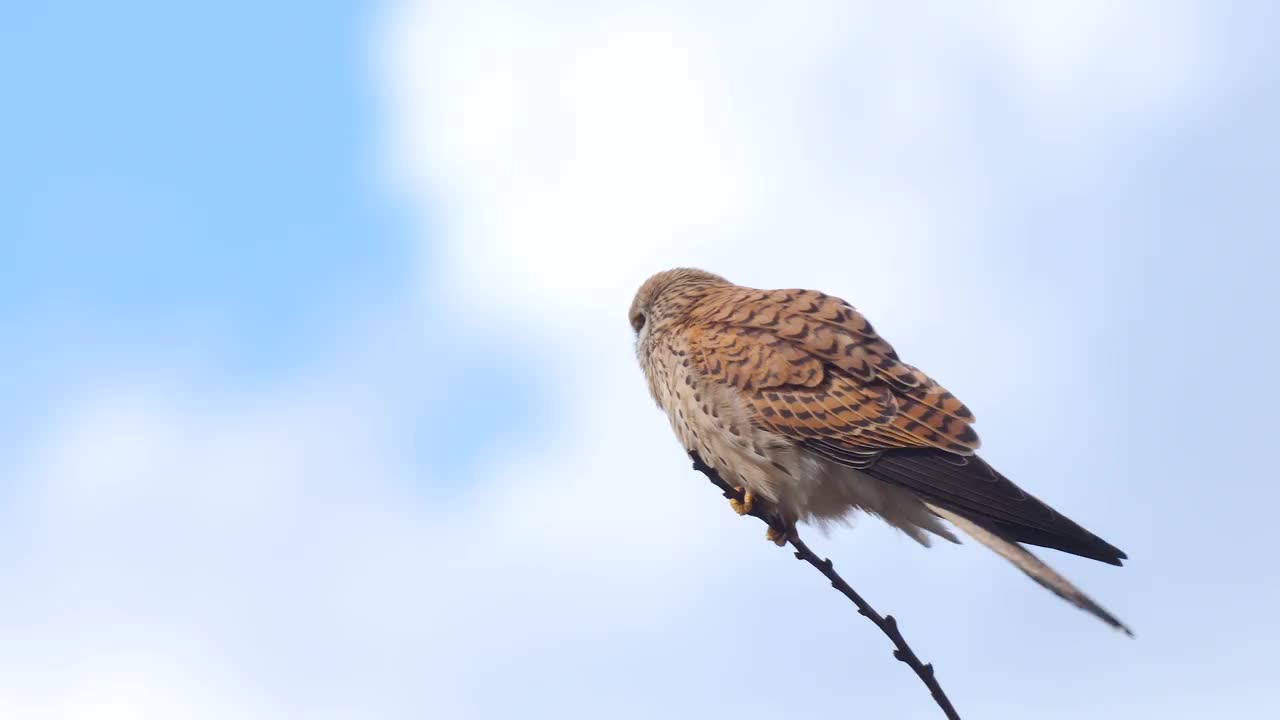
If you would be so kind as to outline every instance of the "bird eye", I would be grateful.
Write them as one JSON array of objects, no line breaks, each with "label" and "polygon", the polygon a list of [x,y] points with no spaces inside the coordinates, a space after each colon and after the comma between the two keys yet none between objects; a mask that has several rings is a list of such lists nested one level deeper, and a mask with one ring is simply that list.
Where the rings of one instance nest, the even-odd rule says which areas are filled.
[{"label": "bird eye", "polygon": [[634,331],[639,332],[644,327],[646,320],[646,316],[642,313],[638,313],[632,316],[631,321]]}]

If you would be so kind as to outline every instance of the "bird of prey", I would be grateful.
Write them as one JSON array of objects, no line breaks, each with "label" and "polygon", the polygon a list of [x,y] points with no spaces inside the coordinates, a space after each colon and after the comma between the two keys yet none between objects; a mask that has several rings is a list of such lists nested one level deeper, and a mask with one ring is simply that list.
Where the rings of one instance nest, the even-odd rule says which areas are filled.
[{"label": "bird of prey", "polygon": [[971,410],[932,378],[903,360],[852,305],[838,298],[807,289],[765,290],[739,286],[703,270],[679,268],[653,274],[638,290],[628,314],[636,336],[636,351],[654,401],[666,412],[681,444],[745,494],[733,507],[742,514],[760,502],[783,524],[783,532],[770,528],[769,539],[783,546],[799,521],[825,526],[860,511],[877,516],[927,547],[931,535],[958,542],[944,520],[1001,555],[1041,585],[1116,628],[1133,635],[1125,625],[1021,545],[1029,543],[1119,566],[1126,554],[1021,489],[975,454],[980,445]]}]

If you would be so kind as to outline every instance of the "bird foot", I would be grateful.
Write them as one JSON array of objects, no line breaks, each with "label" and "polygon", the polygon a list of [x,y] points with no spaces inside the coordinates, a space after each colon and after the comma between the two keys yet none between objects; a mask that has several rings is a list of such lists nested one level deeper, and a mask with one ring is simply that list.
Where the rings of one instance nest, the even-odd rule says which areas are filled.
[{"label": "bird foot", "polygon": [[784,531],[780,531],[771,526],[767,529],[766,539],[783,548],[794,536],[794,528]]},{"label": "bird foot", "polygon": [[731,498],[729,501],[731,507],[738,515],[745,515],[750,513],[753,507],[754,499],[753,493],[749,489],[741,488],[734,488],[744,493],[741,502],[735,498]]}]

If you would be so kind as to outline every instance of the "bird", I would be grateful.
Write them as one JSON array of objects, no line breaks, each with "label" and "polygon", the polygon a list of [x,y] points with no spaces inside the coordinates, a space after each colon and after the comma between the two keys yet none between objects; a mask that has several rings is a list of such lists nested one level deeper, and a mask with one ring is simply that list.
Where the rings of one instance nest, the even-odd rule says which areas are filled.
[{"label": "bird", "polygon": [[653,400],[664,410],[681,445],[743,494],[729,502],[740,515],[760,508],[775,517],[766,537],[781,547],[797,536],[797,522],[827,528],[862,513],[877,517],[927,548],[934,537],[958,544],[954,527],[1006,559],[1038,584],[1131,637],[1130,628],[1023,546],[1040,546],[1121,567],[1127,555],[1013,483],[976,454],[980,444],[970,408],[923,371],[905,362],[858,309],[840,298],[808,289],[760,289],[737,285],[709,271],[681,267],[655,273],[638,288],[628,312],[637,356]]}]

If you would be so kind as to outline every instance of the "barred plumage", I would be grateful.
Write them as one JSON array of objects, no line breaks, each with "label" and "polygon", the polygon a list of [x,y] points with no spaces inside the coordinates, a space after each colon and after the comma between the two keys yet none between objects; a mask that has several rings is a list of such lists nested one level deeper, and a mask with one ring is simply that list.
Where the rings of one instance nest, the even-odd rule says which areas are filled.
[{"label": "barred plumage", "polygon": [[638,290],[629,315],[637,334],[637,353],[654,399],[664,409],[683,444],[728,479],[767,503],[787,523],[841,521],[858,509],[876,515],[928,546],[930,534],[955,541],[943,518],[1011,561],[1040,584],[1127,633],[1123,624],[1017,543],[1041,545],[1120,566],[1125,554],[1022,490],[975,455],[980,445],[971,410],[924,372],[904,362],[858,310],[844,300],[811,290],[764,290],[739,286],[702,270],[682,268],[655,274]]}]

